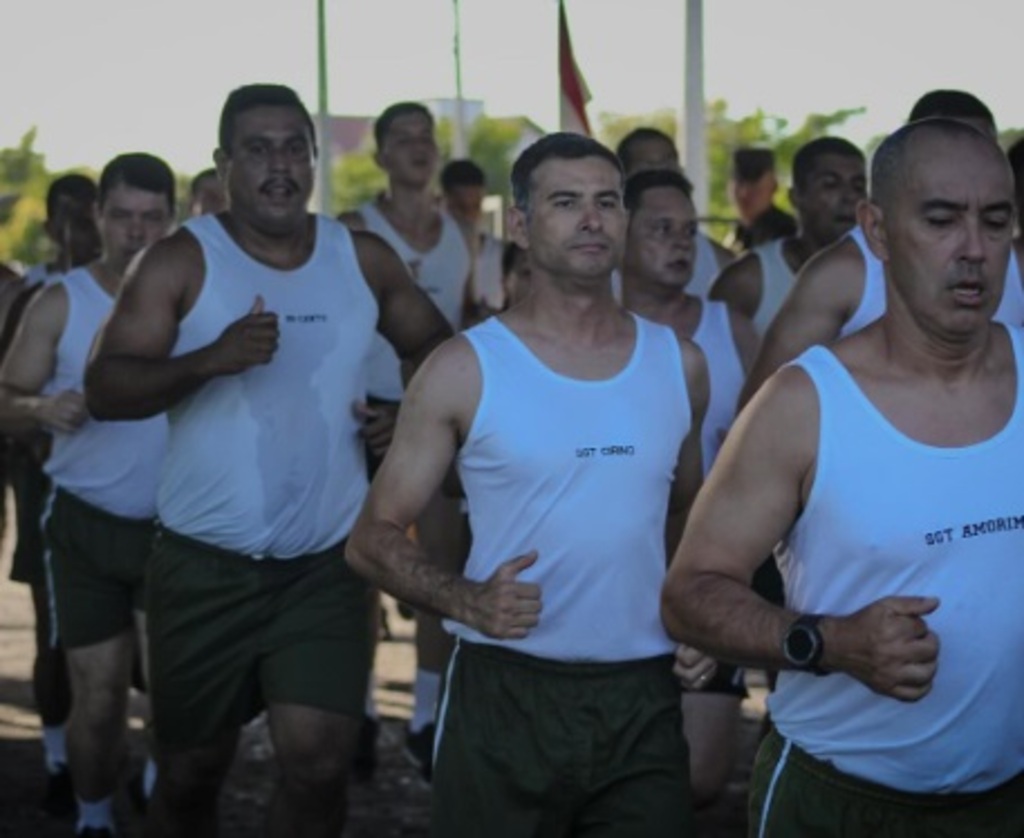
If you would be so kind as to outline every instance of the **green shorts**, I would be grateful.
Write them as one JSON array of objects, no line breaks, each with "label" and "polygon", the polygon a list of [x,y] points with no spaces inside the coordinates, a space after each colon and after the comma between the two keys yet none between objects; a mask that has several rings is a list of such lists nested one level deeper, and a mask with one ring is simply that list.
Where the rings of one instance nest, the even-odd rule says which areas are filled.
[{"label": "green shorts", "polygon": [[368,585],[345,563],[342,544],[317,554],[285,560],[255,559],[203,544],[163,529],[158,532],[149,569],[147,603],[152,701],[156,739],[166,748],[188,748],[206,744],[246,723],[268,704],[296,704],[361,718],[365,704],[371,658]]},{"label": "green shorts", "polygon": [[58,488],[45,521],[53,595],[56,611],[56,634],[67,649],[92,645],[115,637],[134,625],[134,612],[142,610],[146,567],[151,550],[154,531],[153,521],[123,518],[97,508]]},{"label": "green shorts", "polygon": [[920,794],[903,792],[846,775],[788,742],[772,729],[763,741],[756,758],[751,781],[749,834],[761,838],[795,838],[842,836],[846,838],[1018,838],[1024,835],[1024,773],[992,790],[975,794]]},{"label": "green shorts", "polygon": [[11,445],[8,464],[8,476],[15,502],[16,540],[10,574],[11,579],[34,587],[47,585],[42,519],[50,489],[50,482],[40,465],[29,452],[19,446]]},{"label": "green shorts", "polygon": [[432,793],[431,835],[441,838],[543,838],[575,834],[621,838],[679,838],[695,834],[689,796],[688,750],[682,734],[679,683],[673,675],[671,656],[624,663],[564,663],[540,659],[499,647],[459,642],[450,662],[440,705]]}]

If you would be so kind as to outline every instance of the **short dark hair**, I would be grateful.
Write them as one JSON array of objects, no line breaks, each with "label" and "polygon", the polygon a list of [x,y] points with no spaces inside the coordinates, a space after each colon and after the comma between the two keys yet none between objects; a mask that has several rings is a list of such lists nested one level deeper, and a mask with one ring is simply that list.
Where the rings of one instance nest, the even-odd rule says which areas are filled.
[{"label": "short dark hair", "polygon": [[822,137],[810,141],[799,148],[793,158],[792,170],[793,184],[798,190],[805,187],[813,171],[818,158],[828,154],[849,157],[855,157],[863,161],[865,157],[862,151],[849,141],[838,137]]},{"label": "short dark hair", "polygon": [[[1024,136],[1012,144],[1007,151],[1007,156],[1012,170],[1014,174],[1016,188],[1018,193],[1024,192]],[[1024,207],[1020,207],[1019,211],[1024,213]]]},{"label": "short dark hair", "polygon": [[661,187],[667,187],[677,189],[688,199],[692,201],[693,185],[684,175],[677,171],[669,169],[667,170],[655,169],[638,172],[627,178],[624,190],[624,204],[627,210],[632,212],[639,207],[643,194],[648,190]]},{"label": "short dark hair", "polygon": [[775,158],[774,153],[770,148],[752,147],[742,147],[734,150],[732,157],[732,176],[736,181],[745,182],[753,182],[757,181],[766,174],[775,170]]},{"label": "short dark hair", "polygon": [[250,84],[235,89],[229,94],[221,111],[218,133],[219,148],[226,153],[230,153],[234,138],[237,117],[244,112],[260,107],[287,107],[296,109],[301,113],[309,133],[314,155],[317,151],[317,141],[315,128],[310,113],[296,92],[289,87],[277,84]]},{"label": "short dark hair", "polygon": [[952,119],[979,119],[988,122],[995,130],[995,120],[991,110],[978,98],[967,91],[940,89],[928,92],[919,98],[912,108],[907,121],[911,122],[933,117],[942,117]]},{"label": "short dark hair", "polygon": [[534,171],[544,162],[550,159],[560,159],[575,160],[590,157],[597,157],[608,161],[623,178],[623,169],[620,160],[612,151],[598,141],[584,135],[568,132],[555,132],[544,136],[526,148],[517,158],[511,171],[511,186],[514,206],[521,210],[528,210],[530,201],[531,178]]},{"label": "short dark hair", "polygon": [[191,198],[195,198],[202,183],[213,178],[215,180],[219,177],[215,168],[208,168],[199,172],[191,179],[189,187],[189,193]]},{"label": "short dark hair", "polygon": [[647,126],[641,126],[627,133],[619,142],[616,148],[616,154],[622,164],[624,170],[629,170],[633,161],[631,157],[635,145],[641,142],[653,140],[666,142],[678,156],[678,151],[672,137],[659,129]]},{"label": "short dark hair", "polygon": [[952,138],[969,138],[988,144],[1002,157],[1002,151],[989,136],[957,118],[932,117],[907,123],[885,138],[873,155],[871,166],[870,200],[884,208],[890,205],[905,179],[908,160],[908,148],[915,135],[924,132],[932,132]]},{"label": "short dark hair", "polygon": [[163,195],[167,199],[169,211],[173,214],[175,207],[175,180],[172,170],[163,160],[150,154],[138,152],[119,155],[109,162],[104,168],[100,176],[98,190],[98,205],[102,207],[111,190],[117,186],[122,185]]},{"label": "short dark hair", "polygon": [[60,199],[66,197],[84,205],[91,206],[97,202],[97,184],[89,177],[79,173],[70,173],[56,178],[49,185],[46,196],[46,208],[47,216],[51,218],[56,215]]},{"label": "short dark hair", "polygon": [[373,129],[375,141],[378,149],[382,147],[392,125],[396,119],[413,114],[424,116],[433,127],[434,117],[428,108],[420,102],[404,101],[389,105],[378,117],[374,123]]},{"label": "short dark hair", "polygon": [[482,187],[486,185],[486,177],[482,168],[470,159],[456,159],[448,162],[443,168],[440,175],[440,181],[443,192],[448,192],[452,189],[462,186],[477,186]]}]

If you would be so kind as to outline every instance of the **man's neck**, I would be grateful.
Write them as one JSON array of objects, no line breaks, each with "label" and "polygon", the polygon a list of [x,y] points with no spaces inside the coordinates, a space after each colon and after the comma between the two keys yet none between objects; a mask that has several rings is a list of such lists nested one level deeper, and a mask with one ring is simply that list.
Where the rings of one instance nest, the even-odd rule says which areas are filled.
[{"label": "man's neck", "polygon": [[89,266],[90,273],[98,284],[111,296],[116,296],[119,290],[128,266],[120,261],[103,255]]},{"label": "man's neck", "polygon": [[698,298],[677,287],[662,284],[648,283],[624,275],[623,280],[623,305],[631,311],[651,321],[670,326],[689,338],[695,330],[699,319],[700,302]]},{"label": "man's neck", "polygon": [[230,212],[218,214],[217,218],[241,249],[258,261],[280,270],[293,270],[307,262],[315,244],[315,217],[307,213],[300,223],[296,223],[293,228],[279,234],[262,230],[247,223]]}]

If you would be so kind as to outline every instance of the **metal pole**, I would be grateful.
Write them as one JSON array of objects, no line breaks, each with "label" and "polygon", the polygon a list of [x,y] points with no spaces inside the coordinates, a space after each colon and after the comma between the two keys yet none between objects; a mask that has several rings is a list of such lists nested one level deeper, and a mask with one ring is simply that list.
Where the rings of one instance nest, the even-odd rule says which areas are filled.
[{"label": "metal pole", "polygon": [[317,207],[320,212],[329,215],[333,215],[331,177],[332,159],[330,141],[330,118],[328,108],[328,83],[326,21],[325,0],[317,0],[318,50],[318,92],[317,125],[318,134],[317,187]]},{"label": "metal pole", "polygon": [[460,7],[459,0],[453,0],[454,26],[453,50],[455,70],[455,112],[452,154],[453,158],[460,159],[468,156],[468,146],[466,136],[464,104],[462,84],[461,59],[461,40]]},{"label": "metal pole", "polygon": [[706,141],[705,110],[703,75],[704,64],[703,47],[703,0],[686,0],[684,92],[683,118],[678,134],[686,172],[694,187],[694,202],[700,212],[708,210],[709,183]]}]

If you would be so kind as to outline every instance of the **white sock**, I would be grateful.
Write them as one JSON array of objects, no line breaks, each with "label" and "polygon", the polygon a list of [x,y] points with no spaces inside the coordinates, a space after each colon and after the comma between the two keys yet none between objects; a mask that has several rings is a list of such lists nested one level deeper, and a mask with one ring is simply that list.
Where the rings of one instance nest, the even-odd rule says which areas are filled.
[{"label": "white sock", "polygon": [[364,712],[367,717],[374,720],[378,720],[378,712],[375,699],[375,677],[373,672],[370,673],[365,701]]},{"label": "white sock", "polygon": [[414,685],[414,703],[413,714],[409,724],[410,732],[417,733],[430,724],[434,723],[441,682],[441,677],[440,673],[417,668],[415,676]]},{"label": "white sock", "polygon": [[112,807],[113,797],[107,797],[97,801],[86,802],[76,797],[78,806],[78,819],[75,832],[80,832],[87,828],[115,830]]},{"label": "white sock", "polygon": [[64,724],[57,726],[42,726],[42,740],[44,751],[44,756],[47,769],[50,774],[57,774],[60,768],[67,766],[66,736]]},{"label": "white sock", "polygon": [[151,756],[146,761],[144,767],[142,781],[143,791],[144,795],[147,800],[151,798],[157,777],[157,765]]}]

